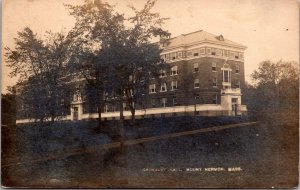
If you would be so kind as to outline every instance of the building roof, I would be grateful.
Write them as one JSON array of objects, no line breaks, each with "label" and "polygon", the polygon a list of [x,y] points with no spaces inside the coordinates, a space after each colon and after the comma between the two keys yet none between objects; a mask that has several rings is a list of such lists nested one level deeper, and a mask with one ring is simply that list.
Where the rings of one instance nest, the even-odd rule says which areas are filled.
[{"label": "building roof", "polygon": [[247,47],[243,45],[232,41],[225,38],[221,35],[218,36],[202,30],[198,30],[200,31],[197,31],[185,34],[181,34],[180,36],[174,37],[167,40],[168,42],[167,48],[170,48],[179,46],[192,44],[200,42],[205,42],[220,43],[228,45],[242,48],[246,48]]}]

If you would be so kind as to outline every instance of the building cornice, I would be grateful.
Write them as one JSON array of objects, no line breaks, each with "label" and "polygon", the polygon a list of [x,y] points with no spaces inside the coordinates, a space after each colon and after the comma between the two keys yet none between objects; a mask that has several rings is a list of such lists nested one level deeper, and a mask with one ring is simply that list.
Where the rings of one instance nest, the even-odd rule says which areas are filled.
[{"label": "building cornice", "polygon": [[184,44],[176,46],[168,47],[162,47],[164,53],[165,52],[172,51],[180,49],[180,48],[185,50],[190,48],[194,46],[205,45],[217,45],[224,48],[225,47],[234,49],[238,51],[243,51],[247,49],[247,47],[245,46],[239,46],[226,43],[222,42],[217,42],[209,40],[203,40],[205,41],[196,42],[188,44]]}]

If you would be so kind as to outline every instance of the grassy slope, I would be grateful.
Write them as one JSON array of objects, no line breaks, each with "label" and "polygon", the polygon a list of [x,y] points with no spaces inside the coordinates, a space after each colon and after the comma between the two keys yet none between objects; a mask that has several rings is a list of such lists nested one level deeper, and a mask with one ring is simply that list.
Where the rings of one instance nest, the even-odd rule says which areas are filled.
[{"label": "grassy slope", "polygon": [[[127,147],[124,152],[120,152],[116,149],[90,154],[80,155],[58,160],[54,160],[42,163],[4,169],[5,181],[14,185],[37,186],[109,187],[244,187],[289,187],[297,185],[298,137],[298,128],[297,121],[292,117],[285,121],[280,122],[276,120],[267,118],[259,125],[252,127],[239,128],[182,137],[146,143]],[[106,134],[97,133],[94,127],[96,123],[92,122],[88,123],[82,122],[73,124],[38,127],[25,126],[22,130],[18,129],[12,143],[17,149],[25,151],[51,151],[57,148],[73,148],[114,141],[116,136],[117,123],[111,122],[106,123],[106,128],[112,129]],[[126,138],[131,138],[149,136],[216,125],[235,123],[242,119],[214,118],[200,118],[196,120],[187,117],[180,119],[180,122],[173,118],[140,121],[137,128],[126,126]],[[142,168],[160,168],[217,167],[232,167],[234,166],[242,167],[243,171],[235,173],[221,172],[143,172]],[[39,142],[43,142],[43,148],[39,150],[38,146]],[[21,155],[25,153],[14,153],[10,155]],[[57,142],[58,146],[50,147]],[[15,146],[15,142],[19,142],[19,146]],[[16,138],[19,134],[23,138]],[[14,134],[9,132],[8,136]]]}]

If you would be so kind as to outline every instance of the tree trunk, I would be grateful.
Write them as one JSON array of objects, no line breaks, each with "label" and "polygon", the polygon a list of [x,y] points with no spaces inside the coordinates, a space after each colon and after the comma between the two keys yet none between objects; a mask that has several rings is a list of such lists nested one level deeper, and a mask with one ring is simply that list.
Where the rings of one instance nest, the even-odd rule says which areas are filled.
[{"label": "tree trunk", "polygon": [[40,123],[43,124],[44,120],[43,118],[40,118]]},{"label": "tree trunk", "polygon": [[120,109],[120,117],[119,122],[120,138],[120,149],[122,153],[124,149],[124,119],[123,108],[123,104],[122,97],[119,98],[121,99],[119,103]]},{"label": "tree trunk", "polygon": [[53,114],[51,117],[51,123],[54,123],[55,117]]},{"label": "tree trunk", "polygon": [[101,118],[102,120],[101,111],[102,106],[100,105],[98,105],[98,127],[101,131],[102,127],[102,123]]},{"label": "tree trunk", "polygon": [[135,126],[135,108],[131,108],[131,118],[132,126]]}]

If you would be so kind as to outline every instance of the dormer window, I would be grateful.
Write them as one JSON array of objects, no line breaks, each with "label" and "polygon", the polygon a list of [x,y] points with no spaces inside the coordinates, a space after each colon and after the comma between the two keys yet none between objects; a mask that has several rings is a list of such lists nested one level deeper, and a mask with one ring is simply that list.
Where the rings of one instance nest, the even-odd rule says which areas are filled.
[{"label": "dormer window", "polygon": [[219,39],[217,40],[224,41],[224,37],[221,35],[220,35],[215,38]]}]

